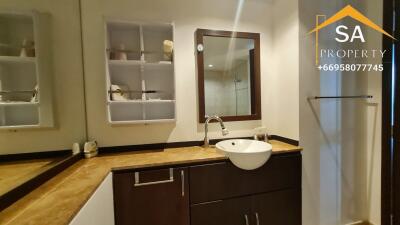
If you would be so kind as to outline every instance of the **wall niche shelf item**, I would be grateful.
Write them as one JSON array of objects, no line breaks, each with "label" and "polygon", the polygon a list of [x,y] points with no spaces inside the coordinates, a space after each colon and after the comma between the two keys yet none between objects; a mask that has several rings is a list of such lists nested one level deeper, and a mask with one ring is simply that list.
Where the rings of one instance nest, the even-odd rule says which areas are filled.
[{"label": "wall niche shelf item", "polygon": [[49,49],[50,38],[49,25],[49,17],[46,13],[32,12],[0,12],[0,115],[0,129],[13,130],[27,128],[32,128],[53,127],[52,91],[51,64],[51,53]]},{"label": "wall niche shelf item", "polygon": [[106,82],[107,100],[108,122],[113,125],[134,124],[168,123],[172,123],[176,121],[175,86],[174,67],[172,46],[173,42],[173,24],[149,24],[121,21],[106,21],[105,25],[106,33],[105,55],[106,59]]}]

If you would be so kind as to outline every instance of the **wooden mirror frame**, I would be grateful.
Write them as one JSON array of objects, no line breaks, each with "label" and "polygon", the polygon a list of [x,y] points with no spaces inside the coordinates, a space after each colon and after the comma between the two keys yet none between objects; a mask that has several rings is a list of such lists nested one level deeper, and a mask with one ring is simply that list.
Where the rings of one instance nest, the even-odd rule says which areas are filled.
[{"label": "wooden mirror frame", "polygon": [[236,121],[257,120],[261,120],[261,91],[260,68],[260,33],[239,32],[229,31],[215,30],[201,29],[197,29],[195,33],[196,43],[197,69],[197,73],[199,109],[199,122],[204,123],[206,119],[205,116],[205,103],[204,70],[204,55],[203,51],[199,51],[197,47],[199,44],[204,45],[203,36],[235,38],[250,39],[254,41],[253,68],[251,68],[253,76],[252,75],[250,80],[251,86],[251,115],[227,116],[221,116],[222,121]]}]

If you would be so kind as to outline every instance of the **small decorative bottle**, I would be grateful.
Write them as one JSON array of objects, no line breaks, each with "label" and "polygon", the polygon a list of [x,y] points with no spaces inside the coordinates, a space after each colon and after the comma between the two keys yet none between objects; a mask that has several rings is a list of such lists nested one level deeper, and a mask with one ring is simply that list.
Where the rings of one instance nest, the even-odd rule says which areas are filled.
[{"label": "small decorative bottle", "polygon": [[115,59],[118,60],[126,60],[128,59],[127,54],[125,50],[125,46],[124,44],[120,44],[119,50],[115,52]]},{"label": "small decorative bottle", "polygon": [[165,61],[172,61],[173,46],[173,42],[169,40],[164,40],[163,43],[163,49],[164,53],[163,57]]},{"label": "small decorative bottle", "polygon": [[22,49],[21,47],[20,57],[35,57],[35,53],[34,42],[32,41],[27,40],[29,39],[24,39],[22,43]]}]

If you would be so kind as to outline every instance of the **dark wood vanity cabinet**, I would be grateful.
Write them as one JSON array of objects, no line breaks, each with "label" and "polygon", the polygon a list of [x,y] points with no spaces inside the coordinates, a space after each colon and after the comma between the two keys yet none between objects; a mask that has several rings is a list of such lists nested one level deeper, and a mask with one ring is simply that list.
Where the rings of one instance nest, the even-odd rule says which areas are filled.
[{"label": "dark wood vanity cabinet", "polygon": [[239,169],[230,163],[226,162],[204,165],[193,166],[189,168],[190,180],[191,225],[219,225],[223,224],[254,225],[301,225],[301,154],[288,154],[286,155],[278,155],[272,156],[264,166],[256,170],[248,171]]},{"label": "dark wood vanity cabinet", "polygon": [[249,195],[270,192],[278,190],[294,188],[300,188],[301,184],[301,154],[289,154],[287,155],[274,155],[269,159],[265,165],[258,169],[249,171],[243,170],[236,167],[231,162],[223,162],[219,163],[194,166],[190,167],[190,198],[191,204],[200,203]]},{"label": "dark wood vanity cabinet", "polygon": [[222,224],[231,225],[246,225],[246,219],[249,220],[250,218],[251,210],[249,206],[251,205],[251,197],[244,197],[240,198],[236,198],[227,200],[221,200],[193,205],[191,205],[191,225],[224,225]]},{"label": "dark wood vanity cabinet", "polygon": [[189,225],[189,198],[188,194],[189,190],[187,175],[187,168],[169,168],[165,169],[150,170],[129,172],[114,172],[113,177],[114,204],[115,218],[116,225]]},{"label": "dark wood vanity cabinet", "polygon": [[120,172],[114,173],[114,187],[115,217],[116,225],[126,224],[141,225],[263,225],[301,225],[301,153],[291,153],[280,155],[273,155],[265,165],[257,170],[247,171],[239,169],[227,161],[207,164],[193,165],[183,168],[173,168],[128,172]]},{"label": "dark wood vanity cabinet", "polygon": [[273,192],[245,197],[222,200],[191,205],[191,225],[219,225],[223,224],[236,225],[301,225],[301,189],[289,189],[280,191]]},{"label": "dark wood vanity cabinet", "polygon": [[289,189],[273,192],[257,195],[252,197],[252,203],[251,207],[252,215],[252,219],[255,219],[254,225],[301,225],[301,188],[295,189]]}]

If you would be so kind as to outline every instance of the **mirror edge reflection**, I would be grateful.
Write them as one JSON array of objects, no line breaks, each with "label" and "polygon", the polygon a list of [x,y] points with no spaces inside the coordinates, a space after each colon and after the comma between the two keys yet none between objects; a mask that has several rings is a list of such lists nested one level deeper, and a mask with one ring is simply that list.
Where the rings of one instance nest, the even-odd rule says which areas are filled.
[{"label": "mirror edge reflection", "polygon": [[[25,167],[23,176],[13,179],[15,183],[9,184],[9,189],[0,190],[0,211],[4,210],[58,174],[64,171],[83,158],[83,153],[73,153],[73,147],[65,147],[59,149],[51,147],[47,147],[47,149],[24,152],[17,151],[16,153],[5,152],[0,157],[1,166],[10,167],[29,164],[30,170]],[[22,128],[13,129],[13,127],[0,129],[0,132],[22,133],[31,132],[39,132],[42,130],[46,132],[53,131],[58,132],[60,119],[57,111],[55,83],[55,78],[65,81],[65,75],[69,73],[79,73],[74,77],[68,77],[69,80],[73,79],[81,84],[82,99],[78,101],[74,100],[74,104],[82,104],[82,108],[78,110],[83,112],[82,117],[79,121],[84,120],[83,131],[78,133],[78,137],[77,142],[87,141],[87,134],[85,94],[85,85],[83,57],[82,23],[81,4],[81,0],[76,0],[71,10],[60,16],[65,16],[75,18],[75,21],[70,23],[70,28],[77,31],[71,34],[73,43],[79,50],[75,48],[71,50],[70,56],[75,57],[79,55],[76,59],[79,63],[68,72],[64,72],[60,75],[55,76],[57,72],[55,68],[45,72],[51,73],[53,76],[46,81],[46,85],[51,84],[51,93],[47,91],[46,94],[51,94],[50,96],[52,105],[50,114],[46,112],[46,116],[51,114],[50,122],[46,122],[46,126]],[[5,13],[30,13],[41,13],[47,16],[50,21],[45,21],[48,28],[51,31],[49,39],[53,42],[51,47],[56,48],[61,43],[64,43],[62,39],[53,40],[56,31],[53,31],[54,25],[50,18],[52,13],[57,13],[56,6],[50,6],[37,2],[26,4],[20,10],[20,2],[5,2],[0,12]],[[52,51],[48,62],[54,64],[56,55]],[[65,70],[65,65],[63,64],[57,68],[58,71]],[[71,102],[71,96],[67,101]],[[63,53],[61,49],[56,50]],[[32,9],[27,11],[27,7]],[[39,31],[35,31],[36,36]],[[36,166],[34,162],[39,162]],[[64,54],[60,55],[64,58]]]}]

